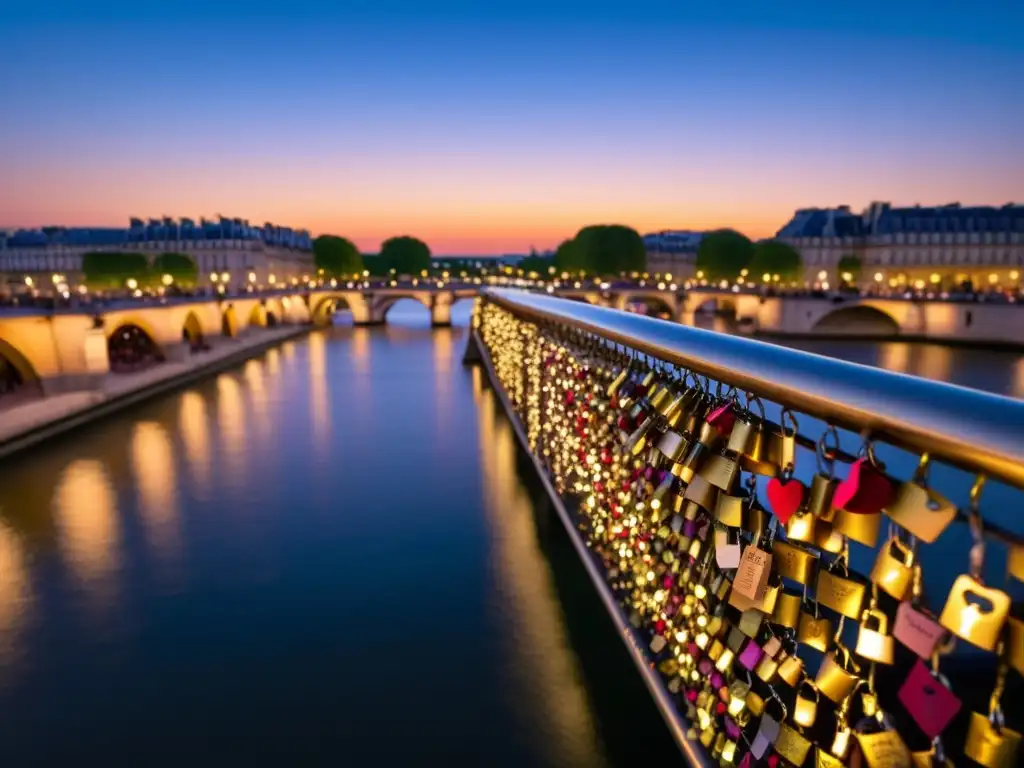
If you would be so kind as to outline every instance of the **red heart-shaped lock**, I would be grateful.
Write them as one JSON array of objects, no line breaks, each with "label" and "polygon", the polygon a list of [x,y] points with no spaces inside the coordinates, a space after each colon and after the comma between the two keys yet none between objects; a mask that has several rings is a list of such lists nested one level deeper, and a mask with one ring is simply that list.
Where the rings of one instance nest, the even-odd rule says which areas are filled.
[{"label": "red heart-shaped lock", "polygon": [[791,478],[784,480],[776,477],[771,479],[767,486],[767,495],[772,511],[783,525],[800,509],[803,504],[807,489],[801,481]]},{"label": "red heart-shaped lock", "polygon": [[859,458],[851,465],[849,475],[837,485],[833,498],[833,507],[857,514],[877,514],[891,502],[894,492],[892,484],[884,474],[873,466],[867,458]]}]

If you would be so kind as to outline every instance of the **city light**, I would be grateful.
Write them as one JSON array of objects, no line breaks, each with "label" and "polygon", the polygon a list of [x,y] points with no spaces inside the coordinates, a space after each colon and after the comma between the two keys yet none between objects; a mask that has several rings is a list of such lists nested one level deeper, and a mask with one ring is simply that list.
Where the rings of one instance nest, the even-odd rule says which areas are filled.
[{"label": "city light", "polygon": [[880,272],[875,272],[874,277],[875,282],[881,283],[884,279],[884,275]]},{"label": "city light", "polygon": [[133,278],[129,278],[126,282],[127,289],[134,291],[138,288],[138,284],[137,280]]},{"label": "city light", "polygon": [[817,276],[819,281],[824,281],[827,279],[828,275],[827,271],[823,270],[819,271],[819,272]]},{"label": "city light", "polygon": [[33,279],[29,276],[25,276],[24,281],[25,285],[29,287],[33,287]]},{"label": "city light", "polygon": [[842,277],[843,281],[847,282],[851,282],[853,279],[853,274],[847,271],[842,273],[841,277]]},{"label": "city light", "polygon": [[229,272],[225,271],[221,273],[220,277],[222,282],[226,283],[230,281],[230,276]]},{"label": "city light", "polygon": [[216,272],[211,272],[209,277],[210,281],[214,283],[218,282],[219,278],[219,277]]},{"label": "city light", "polygon": [[276,283],[276,278],[275,274],[271,273],[268,277],[268,283],[272,285]]},{"label": "city light", "polygon": [[988,280],[990,284],[996,284],[998,281],[998,276],[996,273],[992,273],[988,275]]},{"label": "city light", "polygon": [[1010,279],[1015,281],[1019,279],[1020,275],[1019,271],[1017,270],[1011,270],[1009,274]]},{"label": "city light", "polygon": [[165,286],[170,286],[173,282],[173,276],[169,274],[163,274],[161,280],[162,284]]},{"label": "city light", "polygon": [[929,279],[932,284],[937,284],[941,282],[941,276],[937,273],[932,273]]},{"label": "city light", "polygon": [[250,283],[255,283],[257,278],[256,273],[254,272],[249,272],[248,275],[248,279]]}]

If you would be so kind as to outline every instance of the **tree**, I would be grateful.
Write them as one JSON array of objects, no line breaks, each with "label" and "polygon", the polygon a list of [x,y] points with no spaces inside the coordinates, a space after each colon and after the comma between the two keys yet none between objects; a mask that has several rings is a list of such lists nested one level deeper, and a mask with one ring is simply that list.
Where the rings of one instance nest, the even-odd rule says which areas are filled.
[{"label": "tree", "polygon": [[595,225],[585,227],[578,232],[575,238],[576,247],[579,251],[577,257],[582,263],[582,269],[600,275],[616,275],[623,272],[642,271],[646,268],[646,250],[641,237],[634,229],[621,225]]},{"label": "tree", "polygon": [[329,277],[339,277],[350,276],[362,272],[364,268],[362,256],[354,244],[346,238],[333,235],[321,235],[314,240],[313,247],[315,266]]},{"label": "tree", "polygon": [[191,289],[196,285],[198,277],[198,269],[194,260],[189,255],[173,252],[167,252],[159,255],[154,259],[152,270],[154,277],[163,281],[163,276],[168,274],[172,278],[173,284],[180,288]]},{"label": "tree", "polygon": [[721,229],[708,234],[701,240],[696,257],[696,269],[704,274],[705,279],[717,281],[722,279],[735,280],[740,274],[741,270],[747,268],[753,256],[754,247],[750,239],[740,233],[730,229]]},{"label": "tree", "polygon": [[362,254],[363,270],[368,271],[371,276],[385,276],[388,270],[383,259],[380,254]]},{"label": "tree", "polygon": [[431,251],[425,242],[410,236],[398,236],[386,240],[382,245],[380,255],[387,270],[394,269],[398,274],[413,275],[419,274],[423,270],[429,270],[431,263]]},{"label": "tree", "polygon": [[129,280],[135,280],[140,288],[150,283],[152,274],[148,260],[144,254],[133,252],[114,252],[94,251],[83,254],[82,269],[85,282],[91,290],[111,290],[125,288]]},{"label": "tree", "polygon": [[759,279],[763,274],[778,275],[781,281],[786,282],[799,279],[803,271],[802,259],[799,252],[788,244],[775,240],[765,240],[754,244],[753,253],[748,268],[753,280]]},{"label": "tree", "polygon": [[586,268],[581,259],[582,253],[574,239],[569,239],[562,242],[557,249],[554,258],[554,265],[559,272],[578,272]]},{"label": "tree", "polygon": [[845,273],[850,273],[853,279],[849,282],[854,282],[859,278],[862,268],[862,264],[860,258],[855,255],[849,254],[842,257],[838,263],[838,269],[840,277]]}]

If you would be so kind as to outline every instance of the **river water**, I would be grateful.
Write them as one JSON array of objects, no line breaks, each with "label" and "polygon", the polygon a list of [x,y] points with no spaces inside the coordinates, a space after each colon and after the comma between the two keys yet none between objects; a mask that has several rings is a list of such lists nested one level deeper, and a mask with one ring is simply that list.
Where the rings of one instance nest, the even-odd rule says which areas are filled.
[{"label": "river water", "polygon": [[[130,410],[3,463],[0,476],[0,761],[15,765],[161,765],[268,762],[308,765],[634,766],[638,755],[673,758],[675,750],[556,519],[517,453],[513,434],[478,371],[461,366],[468,306],[458,306],[462,327],[432,331],[424,310],[399,304],[383,329],[335,327],[286,344],[233,370]],[[1024,396],[1024,367],[1019,356],[846,343],[842,344],[852,358]]]}]

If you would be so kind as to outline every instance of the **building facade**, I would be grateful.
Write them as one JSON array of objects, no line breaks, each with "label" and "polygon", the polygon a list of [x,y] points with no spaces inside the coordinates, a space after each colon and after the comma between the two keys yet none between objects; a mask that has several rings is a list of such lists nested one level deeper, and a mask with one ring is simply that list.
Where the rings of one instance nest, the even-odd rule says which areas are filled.
[{"label": "building facade", "polygon": [[73,288],[81,281],[82,255],[91,251],[139,252],[154,256],[168,251],[188,254],[197,264],[200,286],[224,285],[231,289],[241,289],[250,284],[259,286],[284,285],[310,277],[315,273],[312,250],[312,238],[309,232],[274,225],[252,226],[245,220],[220,217],[218,221],[162,218],[147,221],[132,217],[127,228],[72,228],[56,227],[0,233],[0,280],[4,286],[26,283],[26,278],[39,287],[62,282]]},{"label": "building facade", "polygon": [[675,231],[669,230],[645,235],[643,240],[647,253],[647,268],[649,272],[670,273],[675,278],[687,279],[694,276],[697,251],[705,233],[692,231]]},{"label": "building facade", "polygon": [[860,214],[852,213],[848,205],[830,209],[802,209],[777,233],[776,238],[792,245],[801,252],[805,269],[805,283],[810,287],[836,286],[844,279],[839,263],[844,256],[855,256],[861,263],[859,282],[862,286],[874,284],[887,288],[950,289],[969,283],[977,290],[1019,288],[1024,266],[1024,205],[1012,204],[1001,206],[962,206],[958,203],[931,207],[918,206],[895,208],[884,202],[875,202]]}]

